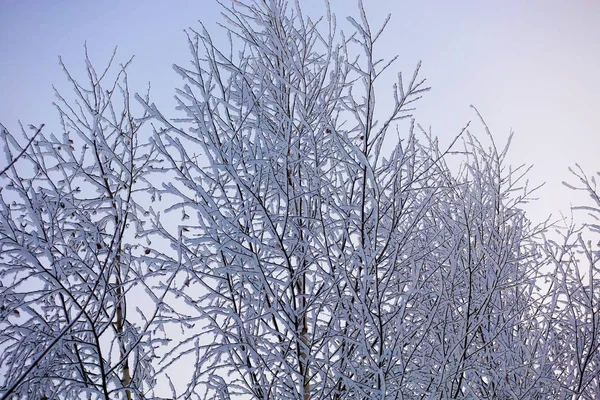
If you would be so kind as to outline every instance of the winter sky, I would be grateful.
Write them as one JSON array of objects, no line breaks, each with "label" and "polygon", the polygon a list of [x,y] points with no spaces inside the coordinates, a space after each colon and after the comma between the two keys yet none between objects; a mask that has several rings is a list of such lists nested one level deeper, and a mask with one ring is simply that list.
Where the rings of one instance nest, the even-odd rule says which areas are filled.
[{"label": "winter sky", "polygon": [[[568,167],[578,162],[590,174],[600,169],[600,2],[593,0],[554,0],[436,1],[364,0],[366,11],[375,30],[390,12],[392,20],[380,43],[379,54],[383,57],[401,54],[395,68],[410,76],[417,61],[422,60],[422,75],[433,89],[418,104],[417,121],[439,135],[441,144],[449,142],[470,119],[474,121],[472,132],[483,134],[483,130],[469,104],[479,109],[499,144],[503,144],[512,128],[514,136],[510,160],[513,164],[535,164],[529,179],[534,183],[548,182],[538,193],[541,200],[529,209],[530,215],[537,220],[552,212],[568,211],[570,201],[581,201],[559,183],[569,179]],[[182,82],[171,68],[173,63],[186,64],[189,58],[184,28],[197,28],[201,19],[217,38],[220,6],[213,0],[132,0],[126,1],[0,0],[0,122],[16,133],[19,118],[25,125],[46,123],[46,129],[60,133],[57,115],[51,104],[54,99],[52,84],[67,94],[69,89],[58,62],[59,54],[76,77],[84,77],[83,45],[86,40],[90,55],[98,70],[105,65],[114,47],[118,46],[117,61],[123,62],[135,54],[134,63],[128,72],[133,89],[143,92],[148,81],[152,84],[152,96],[158,105],[170,106],[174,88]],[[357,15],[356,2],[351,0],[331,0],[331,6],[341,26],[348,14]],[[310,16],[326,11],[322,0],[299,0]],[[381,91],[377,100],[383,102],[387,93]]]}]

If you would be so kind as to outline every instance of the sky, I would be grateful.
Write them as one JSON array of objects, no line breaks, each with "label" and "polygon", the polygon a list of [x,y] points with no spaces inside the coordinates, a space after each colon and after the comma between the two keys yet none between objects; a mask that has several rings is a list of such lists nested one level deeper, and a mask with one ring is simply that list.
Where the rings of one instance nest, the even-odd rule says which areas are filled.
[{"label": "sky", "polygon": [[[593,0],[517,0],[399,1],[363,0],[373,28],[377,26],[391,13],[392,19],[380,42],[379,53],[382,57],[401,55],[394,68],[410,76],[417,61],[422,60],[421,74],[433,89],[418,103],[417,121],[438,136],[442,144],[449,142],[469,120],[473,120],[472,132],[483,136],[483,129],[470,105],[477,106],[499,145],[504,144],[510,132],[514,132],[509,162],[515,165],[534,164],[529,178],[533,185],[547,183],[538,192],[539,201],[527,207],[530,217],[539,221],[551,213],[568,212],[569,204],[583,201],[560,183],[571,179],[567,168],[578,163],[590,174],[600,171],[600,18],[600,2]],[[217,38],[220,7],[215,0],[132,0],[126,1],[0,0],[0,123],[15,133],[20,119],[24,125],[45,123],[48,130],[58,132],[58,116],[51,103],[55,100],[52,84],[65,93],[69,88],[58,62],[59,54],[75,76],[84,77],[83,47],[86,42],[92,60],[98,68],[107,62],[114,48],[118,45],[117,62],[124,62],[135,55],[129,74],[132,88],[143,93],[149,81],[156,104],[171,107],[174,90],[182,81],[171,68],[174,63],[187,65],[189,57],[184,28],[198,28],[200,19]],[[342,27],[346,16],[357,14],[357,2],[349,0],[331,0],[332,9]],[[312,16],[325,11],[322,0],[298,0]],[[386,93],[381,92],[377,100],[384,102]]]}]

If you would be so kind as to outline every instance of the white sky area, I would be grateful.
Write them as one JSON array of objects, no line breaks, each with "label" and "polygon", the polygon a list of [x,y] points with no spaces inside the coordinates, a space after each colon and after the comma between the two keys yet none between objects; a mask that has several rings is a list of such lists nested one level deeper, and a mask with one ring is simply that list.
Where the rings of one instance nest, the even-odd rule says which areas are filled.
[{"label": "white sky area", "polygon": [[[483,129],[470,105],[475,105],[483,115],[499,146],[504,143],[511,129],[515,132],[510,159],[511,164],[534,164],[530,179],[533,184],[547,183],[538,193],[540,200],[529,208],[529,215],[537,220],[551,213],[568,212],[569,203],[583,201],[559,182],[570,179],[568,167],[578,163],[590,174],[600,170],[600,1],[584,0],[406,1],[364,0],[372,27],[377,27],[390,12],[392,20],[380,43],[379,56],[401,55],[394,67],[410,77],[417,62],[422,59],[422,75],[433,89],[418,104],[417,121],[438,135],[442,144],[447,144],[470,119],[474,122],[472,131],[483,137]],[[16,134],[19,120],[25,125],[46,123],[45,132],[61,133],[57,114],[51,104],[55,99],[51,85],[68,94],[69,87],[58,63],[59,54],[76,77],[85,78],[83,45],[86,40],[90,55],[97,69],[104,67],[114,47],[118,46],[117,61],[123,62],[136,55],[128,74],[132,88],[143,93],[148,82],[152,85],[151,95],[157,105],[170,106],[175,89],[182,82],[172,69],[172,63],[187,65],[189,59],[187,41],[182,29],[189,27],[198,28],[198,20],[202,20],[217,39],[220,7],[214,0],[132,0],[126,1],[0,0],[0,122]],[[356,15],[356,1],[331,0],[332,9],[341,25],[348,13]],[[323,2],[319,0],[299,0],[304,9],[312,15],[325,13]],[[392,89],[378,92],[380,106]]]}]

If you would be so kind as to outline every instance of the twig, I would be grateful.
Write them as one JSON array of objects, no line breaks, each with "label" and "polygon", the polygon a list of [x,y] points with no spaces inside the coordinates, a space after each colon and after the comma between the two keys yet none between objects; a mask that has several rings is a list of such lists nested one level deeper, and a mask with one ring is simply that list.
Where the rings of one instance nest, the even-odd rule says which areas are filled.
[{"label": "twig", "polygon": [[[11,161],[8,166],[3,169],[0,173],[0,177],[1,176],[7,172],[16,162],[19,158],[21,158],[31,145],[37,136],[41,131],[45,124],[41,124],[41,125],[37,130],[36,132],[31,138],[27,144],[23,149],[18,156]],[[8,131],[5,127],[0,124],[0,127],[7,133],[9,132]]]}]

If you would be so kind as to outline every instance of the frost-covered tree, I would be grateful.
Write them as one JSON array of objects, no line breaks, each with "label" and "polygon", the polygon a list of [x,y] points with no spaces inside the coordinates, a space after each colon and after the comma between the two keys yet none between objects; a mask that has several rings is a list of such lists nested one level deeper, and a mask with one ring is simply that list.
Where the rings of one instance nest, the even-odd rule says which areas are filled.
[{"label": "frost-covered tree", "polygon": [[[349,18],[352,33],[341,35],[331,14],[316,22],[305,16],[298,3],[268,2],[235,3],[225,11],[228,46],[219,47],[205,28],[189,32],[192,66],[174,68],[186,81],[177,94],[182,117],[171,121],[148,103],[147,112],[164,125],[155,134],[156,145],[178,175],[160,191],[175,198],[173,209],[180,209],[185,221],[175,233],[162,232],[177,247],[186,278],[177,294],[186,300],[188,312],[182,323],[199,322],[165,361],[172,368],[180,356],[193,353],[195,370],[183,396],[311,399],[394,398],[520,397],[541,388],[523,349],[530,345],[526,331],[536,300],[532,296],[539,259],[531,227],[519,205],[530,192],[520,185],[521,171],[504,168],[505,150],[488,149],[467,133],[459,155],[440,150],[432,136],[404,120],[410,116],[411,106],[427,88],[418,77],[419,66],[408,81],[401,75],[385,101],[393,106],[386,116],[381,110],[378,81],[395,59],[380,59],[375,45],[383,29],[372,29],[360,4],[360,20]],[[463,164],[457,171],[448,166],[446,158],[460,156]]]},{"label": "frost-covered tree", "polygon": [[125,65],[118,69],[113,81],[112,58],[106,70],[97,72],[89,61],[86,49],[87,83],[82,85],[64,68],[76,97],[64,97],[58,91],[56,104],[62,125],[62,135],[48,134],[42,128],[33,127],[36,137],[23,149],[20,138],[1,127],[5,153],[13,160],[1,175],[0,212],[0,394],[4,398],[42,399],[55,398],[132,398],[153,384],[152,345],[148,330],[154,316],[152,308],[147,308],[156,298],[146,297],[145,311],[135,310],[143,304],[138,293],[147,283],[148,273],[142,262],[149,250],[133,237],[144,222],[144,206],[149,183],[146,179],[156,157],[143,133],[142,125],[131,106]]},{"label": "frost-covered tree", "polygon": [[564,183],[571,189],[584,192],[591,198],[592,204],[574,207],[574,211],[586,211],[588,222],[579,227],[571,221],[560,233],[560,240],[546,240],[546,251],[554,268],[552,276],[551,307],[546,316],[552,323],[551,335],[547,338],[548,346],[547,362],[552,365],[554,377],[560,393],[574,399],[594,399],[600,395],[600,226],[600,194],[596,182],[596,176],[600,176],[600,172],[589,178],[578,165],[576,170],[570,169],[577,183]]},{"label": "frost-covered tree", "polygon": [[[545,225],[533,227],[522,208],[532,192],[526,181],[527,167],[506,167],[507,146],[498,149],[481,116],[474,110],[483,137],[478,138],[467,124],[447,149],[412,119],[413,105],[428,88],[419,76],[419,63],[408,79],[399,73],[393,88],[382,88],[382,78],[392,71],[396,57],[379,56],[378,40],[388,21],[374,29],[361,5],[343,34],[330,11],[317,21],[304,14],[298,1],[233,1],[223,8],[225,21],[218,39],[204,27],[187,32],[192,64],[174,68],[185,83],[178,90],[176,119],[141,95],[132,106],[124,66],[107,87],[109,69],[98,75],[87,58],[88,85],[81,85],[69,74],[76,98],[58,97],[63,134],[60,140],[40,126],[25,141],[3,131],[9,158],[2,172],[0,243],[0,396],[7,398],[153,398],[157,396],[190,399],[499,399],[596,398],[600,392],[600,320],[598,252],[588,239],[598,234],[598,223],[562,231],[563,241],[551,240]],[[593,198],[589,219],[597,221],[600,202],[594,180],[578,171],[579,186]]]}]

